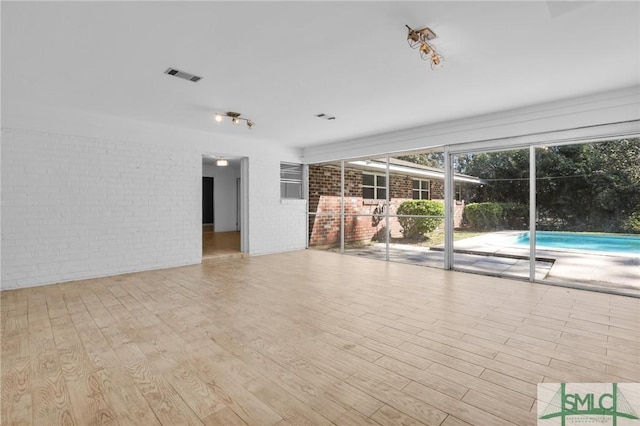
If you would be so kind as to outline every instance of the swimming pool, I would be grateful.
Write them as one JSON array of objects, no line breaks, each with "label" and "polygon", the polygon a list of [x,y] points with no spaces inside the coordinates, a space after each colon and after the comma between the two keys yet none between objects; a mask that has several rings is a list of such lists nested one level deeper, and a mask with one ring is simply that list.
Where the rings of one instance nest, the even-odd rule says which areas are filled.
[{"label": "swimming pool", "polygon": [[[538,231],[536,234],[536,248],[567,249],[606,252],[619,252],[640,254],[640,236],[623,235],[562,232]],[[515,243],[518,245],[529,245],[529,233],[527,232],[517,236]]]}]

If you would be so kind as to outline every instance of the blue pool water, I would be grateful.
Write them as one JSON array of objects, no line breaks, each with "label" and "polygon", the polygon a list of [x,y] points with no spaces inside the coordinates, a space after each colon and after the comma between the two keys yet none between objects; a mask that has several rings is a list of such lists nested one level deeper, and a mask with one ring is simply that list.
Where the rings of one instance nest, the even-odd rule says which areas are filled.
[{"label": "blue pool water", "polygon": [[[625,252],[629,253],[640,254],[640,236],[617,235],[562,232],[537,231],[536,234],[536,247],[541,248],[568,249],[607,252]],[[529,232],[517,236],[516,244],[529,246]]]}]

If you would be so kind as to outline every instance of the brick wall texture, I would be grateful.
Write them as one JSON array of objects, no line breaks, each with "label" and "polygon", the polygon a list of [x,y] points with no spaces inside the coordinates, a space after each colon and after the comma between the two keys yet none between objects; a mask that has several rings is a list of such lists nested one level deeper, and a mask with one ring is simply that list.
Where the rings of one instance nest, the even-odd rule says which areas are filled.
[{"label": "brick wall texture", "polygon": [[2,289],[25,287],[144,270],[198,263],[201,257],[200,232],[197,221],[201,211],[201,158],[180,148],[156,148],[112,140],[103,140],[45,133],[3,129],[2,138]]},{"label": "brick wall texture", "polygon": [[[318,215],[309,215],[309,246],[336,246],[340,244],[340,228],[341,196],[340,191],[341,173],[339,167],[327,165],[323,166],[311,165],[309,169],[309,211]],[[374,240],[384,242],[386,234],[386,221],[383,215],[384,200],[368,200],[363,198],[361,170],[345,168],[345,243],[370,241]],[[397,174],[390,174],[389,186],[390,190],[389,214],[396,214],[397,209],[402,202],[412,199],[413,177]],[[431,200],[444,202],[444,182],[431,179]],[[396,218],[388,218],[391,238],[402,238],[402,229]],[[464,203],[455,203],[454,226],[460,225]]]}]

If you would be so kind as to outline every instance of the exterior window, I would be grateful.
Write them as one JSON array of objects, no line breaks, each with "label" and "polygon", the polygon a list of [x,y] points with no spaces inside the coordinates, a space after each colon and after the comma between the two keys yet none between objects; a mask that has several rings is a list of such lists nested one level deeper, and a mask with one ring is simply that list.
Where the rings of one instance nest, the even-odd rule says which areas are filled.
[{"label": "exterior window", "polygon": [[280,167],[280,179],[281,199],[303,199],[303,165],[300,164],[281,162]]},{"label": "exterior window", "polygon": [[462,201],[462,186],[460,183],[456,183],[458,184],[455,184],[455,200],[458,201]]},{"label": "exterior window", "polygon": [[426,180],[414,179],[413,182],[413,200],[430,200],[430,181]]},{"label": "exterior window", "polygon": [[362,177],[363,199],[377,199],[382,200],[386,199],[386,176],[373,174],[363,173]]}]

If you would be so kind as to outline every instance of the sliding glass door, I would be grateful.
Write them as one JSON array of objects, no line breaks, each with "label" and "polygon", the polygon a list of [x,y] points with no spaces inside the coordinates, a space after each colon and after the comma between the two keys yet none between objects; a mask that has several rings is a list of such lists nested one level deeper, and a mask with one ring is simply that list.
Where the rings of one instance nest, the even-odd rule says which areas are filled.
[{"label": "sliding glass door", "polygon": [[436,150],[344,160],[329,163],[309,165],[309,247],[371,258],[558,284],[640,295],[640,140],[636,138],[600,142],[530,146],[506,150],[468,151]]},{"label": "sliding glass door", "polygon": [[[453,168],[461,174],[477,178],[480,184],[471,185],[454,177],[453,182],[456,187],[454,205],[463,205],[461,222],[453,230],[453,268],[461,270],[508,277],[529,278],[530,266],[530,249],[528,244],[522,244],[523,236],[527,235],[529,230],[529,149],[517,149],[519,150],[461,153],[453,155]],[[550,266],[542,261],[536,268],[536,274],[542,279]]]},{"label": "sliding glass door", "polygon": [[543,279],[547,281],[630,293],[640,295],[640,140],[636,138],[591,143],[555,145],[536,148],[536,197],[537,213],[536,256],[554,259],[553,267]]},{"label": "sliding glass door", "polygon": [[390,233],[389,260],[417,265],[444,268],[444,230],[445,216],[444,193],[444,155],[441,149],[392,156],[389,157],[390,182],[390,199],[388,215]]},{"label": "sliding glass door", "polygon": [[308,166],[308,247],[314,249],[340,251],[343,233],[342,219],[343,217],[342,176],[341,162],[336,163],[314,164]]},{"label": "sliding glass door", "polygon": [[640,295],[640,140],[635,138],[599,142],[532,146],[523,149],[465,153],[451,155],[452,169],[473,176],[483,181],[480,186],[461,189],[465,203],[462,227],[454,227],[451,251],[453,269],[540,281],[555,284],[635,295]]},{"label": "sliding glass door", "polygon": [[309,247],[337,251],[357,256],[415,264],[425,266],[443,267],[444,247],[444,172],[439,166],[444,156],[441,152],[417,153],[395,157],[387,156],[353,159],[333,163],[309,165]]}]

